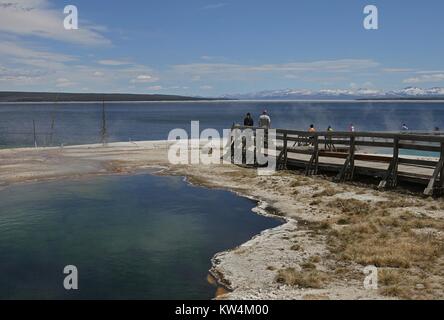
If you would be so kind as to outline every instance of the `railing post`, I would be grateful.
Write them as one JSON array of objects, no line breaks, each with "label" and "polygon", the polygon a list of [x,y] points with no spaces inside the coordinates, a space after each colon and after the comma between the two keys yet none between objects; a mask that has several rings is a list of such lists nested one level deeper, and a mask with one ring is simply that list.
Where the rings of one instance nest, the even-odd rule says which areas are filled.
[{"label": "railing post", "polygon": [[313,142],[313,153],[309,162],[306,168],[306,172],[304,173],[308,176],[311,175],[315,175],[318,173],[319,159],[319,141],[318,135],[313,136],[308,138]]},{"label": "railing post", "polygon": [[284,135],[284,166],[285,170],[287,170],[288,156],[288,136],[286,132]]},{"label": "railing post", "polygon": [[[440,193],[441,193],[444,186],[444,165],[441,168],[439,182],[440,189]],[[442,159],[444,164],[444,143],[443,141],[441,144],[440,159]]]},{"label": "railing post", "polygon": [[277,159],[277,166],[278,170],[286,170],[287,168],[287,160],[288,144],[287,133],[284,133],[283,140],[283,148],[279,155]]},{"label": "railing post", "polygon": [[356,144],[355,146],[356,139],[354,135],[352,135],[350,139],[350,163],[349,180],[353,180],[354,176],[355,166],[355,158]]},{"label": "railing post", "polygon": [[348,156],[343,166],[338,174],[335,178],[334,181],[338,182],[342,182],[348,179],[353,181],[355,166],[354,160],[355,156],[355,147],[356,149],[355,141],[356,141],[355,137],[353,133],[350,133],[350,148]]},{"label": "railing post", "polygon": [[33,120],[33,133],[34,143],[34,147],[36,148],[38,147],[37,143],[36,128],[35,120]]},{"label": "railing post", "polygon": [[[441,142],[440,155],[440,159],[436,167],[427,187],[424,192],[424,194],[428,196],[432,196],[435,192],[435,187],[437,183],[437,182],[439,182],[440,190],[441,193],[444,182],[444,142]],[[439,177],[439,181],[438,181],[438,177]]]},{"label": "railing post", "polygon": [[393,140],[393,157],[387,170],[387,172],[384,178],[380,183],[378,187],[380,189],[386,188],[388,184],[388,186],[394,188],[397,186],[397,179],[399,160],[399,142],[400,138],[398,137],[394,137]]},{"label": "railing post", "polygon": [[316,175],[318,174],[319,162],[319,137],[317,136],[315,136],[314,145],[314,158],[315,156],[314,163],[314,174]]}]

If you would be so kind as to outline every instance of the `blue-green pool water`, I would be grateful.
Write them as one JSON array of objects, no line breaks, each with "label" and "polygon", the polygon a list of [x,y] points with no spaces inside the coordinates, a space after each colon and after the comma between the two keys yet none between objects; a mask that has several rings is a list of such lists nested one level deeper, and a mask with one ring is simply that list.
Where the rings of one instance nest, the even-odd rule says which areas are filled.
[{"label": "blue-green pool water", "polygon": [[[216,253],[239,245],[264,229],[278,226],[282,222],[251,213],[255,203],[229,192],[190,186],[179,177],[162,177],[150,175],[108,176],[84,180],[49,182],[15,186],[0,191],[0,299],[209,299],[214,297],[215,289],[205,280],[211,265],[210,259]],[[63,268],[68,265],[76,265],[79,273],[79,291],[66,291],[63,286]]]}]

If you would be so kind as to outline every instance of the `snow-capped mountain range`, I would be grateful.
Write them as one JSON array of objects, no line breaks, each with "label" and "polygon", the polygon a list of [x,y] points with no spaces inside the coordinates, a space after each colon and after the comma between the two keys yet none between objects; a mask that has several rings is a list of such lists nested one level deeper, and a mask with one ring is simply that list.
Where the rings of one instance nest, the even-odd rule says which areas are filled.
[{"label": "snow-capped mountain range", "polygon": [[413,98],[424,99],[429,98],[433,99],[444,98],[444,87],[437,87],[426,89],[414,87],[408,87],[400,90],[390,91],[386,92],[374,89],[358,88],[360,89],[326,89],[317,91],[302,89],[289,89],[262,91],[253,93],[241,94],[237,94],[224,96],[224,98],[254,100],[254,99],[277,100],[288,100],[297,99],[301,100],[320,99],[346,99],[344,100],[354,99],[415,99]]}]

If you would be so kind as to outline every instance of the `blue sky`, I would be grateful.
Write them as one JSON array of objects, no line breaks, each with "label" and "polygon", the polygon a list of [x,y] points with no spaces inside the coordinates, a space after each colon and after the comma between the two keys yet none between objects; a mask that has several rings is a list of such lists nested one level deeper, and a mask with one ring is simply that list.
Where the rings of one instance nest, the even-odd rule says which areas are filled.
[{"label": "blue sky", "polygon": [[[374,90],[394,90],[409,86],[427,87],[444,86],[444,18],[444,2],[440,0],[415,1],[403,0],[378,1],[342,0],[331,1],[319,0],[187,0],[131,0],[123,1],[87,0],[54,1],[48,0],[0,0],[0,90],[155,93],[211,96],[290,88],[316,90],[366,88]],[[79,30],[64,30],[63,25],[63,7],[70,4],[77,6],[79,13]],[[379,8],[379,29],[370,31],[363,28],[364,8],[369,3]]]}]

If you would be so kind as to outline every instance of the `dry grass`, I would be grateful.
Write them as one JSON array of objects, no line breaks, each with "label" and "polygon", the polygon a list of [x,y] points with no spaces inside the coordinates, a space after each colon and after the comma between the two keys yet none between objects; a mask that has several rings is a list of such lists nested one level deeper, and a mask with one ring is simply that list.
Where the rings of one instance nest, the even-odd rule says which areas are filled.
[{"label": "dry grass", "polygon": [[389,267],[408,268],[413,265],[420,265],[429,262],[438,257],[442,254],[443,247],[441,243],[431,237],[417,234],[409,230],[409,224],[417,225],[418,221],[411,221],[403,222],[398,219],[376,217],[363,222],[357,222],[343,228],[340,232],[334,230],[330,234],[330,240],[331,250],[339,254],[341,259],[356,262],[363,265],[374,265],[378,267]]},{"label": "dry grass", "polygon": [[310,262],[306,262],[302,264],[301,263],[301,268],[304,270],[316,270],[316,265],[314,263]]},{"label": "dry grass", "polygon": [[384,209],[400,208],[415,207],[421,206],[423,205],[419,202],[411,200],[400,199],[394,198],[396,199],[391,199],[391,201],[382,201],[378,202],[376,206],[379,208]]},{"label": "dry grass", "polygon": [[322,202],[322,201],[318,199],[316,200],[315,200],[309,203],[310,206],[319,206]]},{"label": "dry grass", "polygon": [[360,200],[352,199],[336,199],[334,200],[329,202],[328,207],[331,208],[337,208],[341,213],[349,215],[366,215],[370,213],[371,211],[371,207],[369,203]]},{"label": "dry grass", "polygon": [[297,180],[293,181],[290,185],[290,187],[295,188],[300,187],[304,185],[305,185],[305,183],[299,180]]},{"label": "dry grass", "polygon": [[397,285],[401,282],[401,275],[399,271],[397,270],[388,269],[378,272],[378,281],[379,285],[386,286],[386,287],[390,286]]},{"label": "dry grass", "polygon": [[301,288],[311,288],[318,289],[322,288],[326,281],[327,281],[327,277],[325,273],[316,270],[304,271],[298,271],[294,268],[287,268],[285,269],[279,270],[276,279],[278,283],[284,284],[292,286],[297,286]]},{"label": "dry grass", "polygon": [[373,205],[356,199],[345,200],[337,199],[330,202],[329,206],[335,207],[340,216],[336,220],[336,224],[329,233],[328,238],[329,249],[337,261],[358,263],[363,266],[374,265],[378,267],[380,271],[379,277],[380,293],[385,296],[406,299],[418,299],[438,297],[444,294],[442,287],[432,292],[424,279],[424,275],[442,277],[442,270],[438,262],[444,260],[444,247],[442,239],[428,230],[444,231],[444,221],[413,213],[402,208],[419,206],[417,202],[404,200],[394,200],[389,203],[379,202]]},{"label": "dry grass", "polygon": [[339,193],[341,191],[338,191],[335,189],[331,187],[326,187],[323,191],[316,193],[313,196],[313,198],[324,197],[330,197],[335,195]]},{"label": "dry grass", "polygon": [[383,296],[405,299],[430,299],[439,297],[439,293],[434,292],[429,278],[426,273],[420,271],[397,269],[383,269],[378,272],[379,291]]}]

